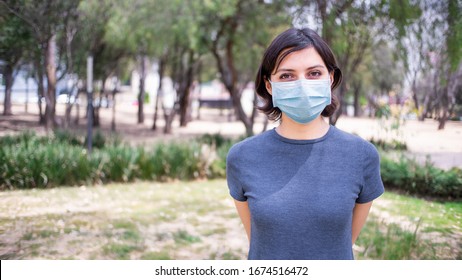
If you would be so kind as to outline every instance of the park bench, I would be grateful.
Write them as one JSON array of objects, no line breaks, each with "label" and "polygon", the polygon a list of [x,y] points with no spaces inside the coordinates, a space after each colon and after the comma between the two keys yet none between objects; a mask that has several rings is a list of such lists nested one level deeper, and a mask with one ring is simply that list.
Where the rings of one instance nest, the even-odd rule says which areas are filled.
[{"label": "park bench", "polygon": [[233,106],[232,101],[230,98],[226,99],[208,99],[201,98],[197,101],[199,101],[198,115],[198,119],[200,119],[200,114],[201,108],[219,109],[220,111],[220,115],[223,115],[223,112],[226,108],[228,111],[228,121],[231,121],[233,112]]}]

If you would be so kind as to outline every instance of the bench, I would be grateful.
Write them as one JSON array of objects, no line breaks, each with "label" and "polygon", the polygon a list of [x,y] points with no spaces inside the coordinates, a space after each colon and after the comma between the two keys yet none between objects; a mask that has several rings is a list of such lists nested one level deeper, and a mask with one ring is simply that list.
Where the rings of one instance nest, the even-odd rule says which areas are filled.
[{"label": "bench", "polygon": [[230,121],[232,117],[233,107],[232,100],[230,99],[199,99],[199,101],[198,119],[200,119],[200,109],[203,108],[219,109],[220,111],[220,115],[223,115],[223,111],[224,109],[228,109],[229,110],[228,119]]}]

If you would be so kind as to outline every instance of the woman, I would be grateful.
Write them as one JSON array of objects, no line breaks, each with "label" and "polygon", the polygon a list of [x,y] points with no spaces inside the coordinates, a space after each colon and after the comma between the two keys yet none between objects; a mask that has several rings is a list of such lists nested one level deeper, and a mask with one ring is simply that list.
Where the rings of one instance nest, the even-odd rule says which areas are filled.
[{"label": "woman", "polygon": [[331,50],[318,34],[311,30],[291,28],[277,36],[265,52],[256,79],[256,92],[265,102],[260,108],[270,119],[281,121],[278,127],[238,143],[231,148],[227,158],[227,180],[230,191],[250,242],[249,259],[354,259],[352,247],[366,220],[373,200],[380,196],[384,191],[380,175],[379,155],[372,144],[356,136],[349,134],[329,125],[323,118],[331,116],[338,106],[338,101],[331,93],[341,82],[342,75]]}]

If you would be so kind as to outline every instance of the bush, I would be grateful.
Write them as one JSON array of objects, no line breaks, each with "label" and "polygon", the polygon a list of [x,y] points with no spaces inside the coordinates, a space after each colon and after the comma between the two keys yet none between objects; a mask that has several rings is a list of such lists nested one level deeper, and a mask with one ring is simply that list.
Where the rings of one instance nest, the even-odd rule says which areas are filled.
[{"label": "bush", "polygon": [[406,151],[407,149],[407,144],[403,142],[398,141],[393,139],[391,142],[388,142],[384,140],[371,138],[369,141],[370,142],[375,146],[385,151],[395,150],[402,151]]},{"label": "bush", "polygon": [[226,157],[231,146],[238,141],[242,140],[244,138],[241,138],[234,140],[226,138],[220,134],[206,134],[199,138],[198,139],[199,142],[208,145],[212,150],[216,151],[210,164],[210,167],[207,174],[207,178],[224,178],[226,175]]},{"label": "bush", "polygon": [[29,188],[41,188],[60,185],[74,185],[86,183],[94,179],[93,172],[96,168],[95,164],[87,159],[86,152],[84,149],[66,144],[58,144],[51,141],[47,143],[43,143],[40,141],[25,141],[9,146],[2,146],[0,153],[0,183],[0,189]]},{"label": "bush", "polygon": [[[186,143],[176,142],[157,144],[151,149],[122,145],[117,142],[109,142],[101,135],[97,137],[100,148],[93,151],[92,155],[88,156],[80,138],[68,132],[55,132],[54,137],[39,137],[29,131],[19,135],[0,138],[0,189],[44,188],[62,185],[75,185],[112,182],[110,181],[125,182],[132,181],[136,179],[164,181],[171,179],[188,180],[198,178],[224,178],[226,174],[226,157],[230,147],[236,142],[219,135],[207,135]],[[382,179],[386,187],[403,191],[407,193],[446,199],[462,199],[462,170],[457,168],[446,171],[435,167],[429,160],[424,165],[420,165],[414,160],[402,156],[399,160],[392,160],[386,157],[382,157],[381,164]]]},{"label": "bush", "polygon": [[84,141],[78,137],[75,133],[72,132],[67,130],[58,129],[54,131],[54,139],[60,143],[65,143],[76,146],[84,146]]},{"label": "bush", "polygon": [[421,165],[414,160],[401,156],[398,162],[382,156],[381,165],[381,175],[385,186],[390,188],[404,191],[409,194],[413,194],[448,199],[458,199],[462,198],[462,170],[458,168],[453,168],[446,171],[435,167],[428,159],[424,165]]},{"label": "bush", "polygon": [[187,143],[173,142],[166,144],[158,144],[152,149],[137,148],[119,144],[118,142],[108,142],[102,134],[95,134],[97,147],[89,157],[82,141],[78,136],[66,131],[56,131],[54,137],[39,137],[29,132],[16,136],[9,136],[0,138],[2,145],[0,149],[0,189],[45,188],[62,185],[75,185],[112,182],[128,182],[136,179],[164,181],[170,179],[188,180],[198,178],[212,178],[225,176],[226,162],[226,156],[232,142],[218,135],[210,137],[206,136]]}]

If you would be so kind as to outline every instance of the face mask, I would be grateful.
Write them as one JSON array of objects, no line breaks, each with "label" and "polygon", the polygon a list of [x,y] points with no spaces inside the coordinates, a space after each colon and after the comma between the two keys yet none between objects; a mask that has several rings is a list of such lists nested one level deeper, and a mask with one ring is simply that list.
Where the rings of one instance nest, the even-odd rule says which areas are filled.
[{"label": "face mask", "polygon": [[301,79],[296,81],[286,82],[270,82],[272,87],[272,96],[273,106],[278,108],[293,120],[299,123],[306,124],[310,122],[319,116],[327,105],[331,104],[331,94],[330,79],[314,80]]}]

